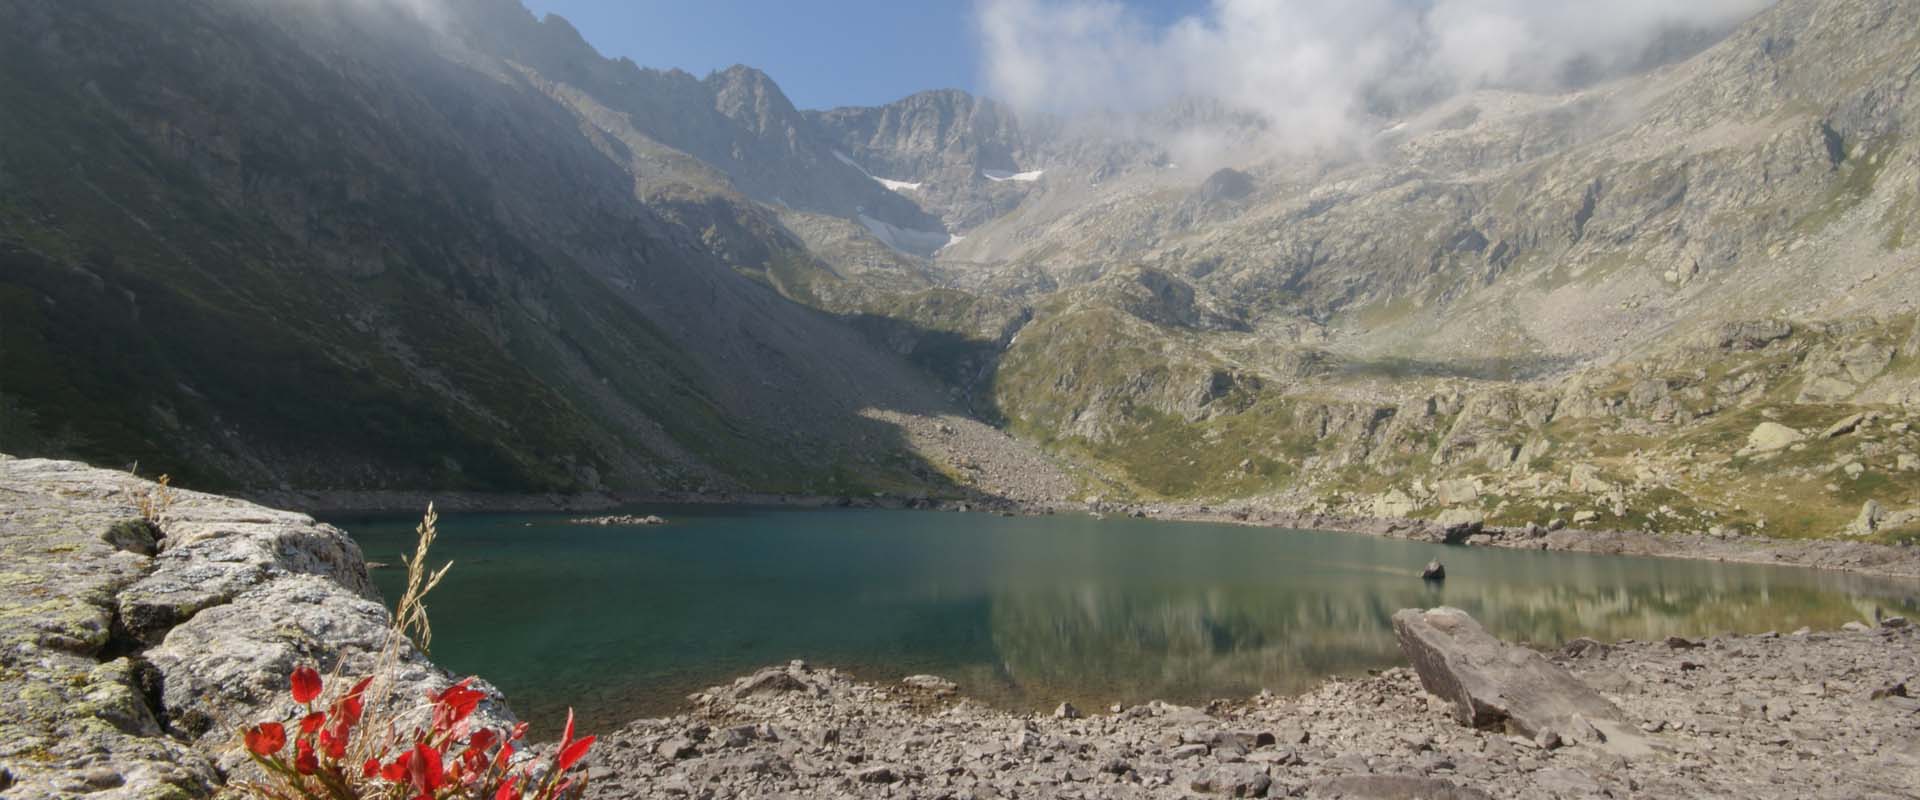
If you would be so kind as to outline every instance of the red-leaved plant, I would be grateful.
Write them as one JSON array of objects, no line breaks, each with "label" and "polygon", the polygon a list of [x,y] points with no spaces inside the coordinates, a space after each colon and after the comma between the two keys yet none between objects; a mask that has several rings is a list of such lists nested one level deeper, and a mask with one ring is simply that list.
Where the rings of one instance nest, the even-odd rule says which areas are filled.
[{"label": "red-leaved plant", "polygon": [[596,737],[574,738],[574,719],[570,709],[562,740],[550,760],[514,759],[527,730],[524,722],[507,731],[473,724],[472,716],[485,693],[473,688],[471,676],[425,698],[431,703],[431,722],[402,734],[395,720],[362,720],[369,704],[385,709],[393,681],[374,679],[396,673],[405,644],[416,641],[423,652],[431,636],[423,600],[452,564],[430,573],[424,567],[428,550],[436,534],[437,516],[430,505],[418,531],[415,555],[405,561],[409,574],[373,672],[324,704],[318,702],[325,690],[320,672],[309,666],[299,666],[290,675],[291,695],[299,708],[291,720],[262,722],[241,731],[244,749],[267,774],[268,782],[242,782],[237,785],[244,795],[284,800],[548,800],[577,796],[586,786],[586,775],[568,775],[587,754]]},{"label": "red-leaved plant", "polygon": [[428,728],[415,728],[408,736],[387,735],[369,751],[351,746],[364,712],[364,696],[372,678],[363,679],[322,709],[315,702],[324,691],[320,674],[304,665],[291,673],[292,695],[301,710],[287,722],[267,722],[247,728],[242,735],[247,752],[279,785],[250,785],[245,787],[264,797],[351,800],[382,798],[509,800],[548,800],[570,796],[585,785],[585,777],[568,774],[586,755],[596,737],[575,738],[571,711],[561,742],[550,761],[515,764],[513,756],[527,726],[519,722],[510,732],[470,725],[470,718],[485,693],[472,688],[470,677],[431,695],[432,720]]}]

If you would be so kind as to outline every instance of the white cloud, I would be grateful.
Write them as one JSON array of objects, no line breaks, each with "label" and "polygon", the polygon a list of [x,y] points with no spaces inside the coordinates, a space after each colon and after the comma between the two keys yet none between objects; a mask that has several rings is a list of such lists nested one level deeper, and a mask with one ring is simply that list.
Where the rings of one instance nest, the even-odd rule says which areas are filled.
[{"label": "white cloud", "polygon": [[1129,7],[1113,0],[976,0],[987,91],[1019,106],[1062,112],[1152,109],[1184,96],[1205,96],[1261,116],[1279,142],[1307,150],[1337,144],[1355,133],[1369,98],[1382,92],[1444,94],[1481,87],[1546,88],[1556,85],[1576,66],[1605,69],[1634,63],[1661,34],[1680,28],[1724,28],[1758,11],[1773,0],[1215,0],[1205,12],[1162,27],[1151,26]]}]

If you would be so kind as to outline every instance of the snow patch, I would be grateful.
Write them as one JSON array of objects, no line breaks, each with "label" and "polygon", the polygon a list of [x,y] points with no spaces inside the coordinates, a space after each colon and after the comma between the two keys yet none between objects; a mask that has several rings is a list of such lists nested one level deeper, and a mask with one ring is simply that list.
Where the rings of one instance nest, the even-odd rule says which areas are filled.
[{"label": "snow patch", "polygon": [[983,176],[992,181],[1001,182],[1007,181],[1032,182],[1039,180],[1046,170],[1035,170],[1017,173],[1010,173],[999,170],[982,170]]}]

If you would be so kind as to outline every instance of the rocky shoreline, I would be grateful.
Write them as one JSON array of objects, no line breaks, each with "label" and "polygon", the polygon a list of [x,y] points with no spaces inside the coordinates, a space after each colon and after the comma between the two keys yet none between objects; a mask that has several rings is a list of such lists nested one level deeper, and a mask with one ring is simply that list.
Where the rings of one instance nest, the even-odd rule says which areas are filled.
[{"label": "rocky shoreline", "polygon": [[[1463,727],[1449,703],[1427,692],[1413,669],[1398,668],[1357,679],[1331,679],[1305,695],[1215,702],[1203,709],[1153,703],[1084,716],[1067,705],[1051,715],[1023,715],[992,709],[956,694],[952,683],[930,675],[882,686],[800,663],[765,670],[693,697],[694,710],[672,718],[639,721],[605,738],[591,796],[604,798],[849,797],[992,798],[1330,797],[1360,798],[1615,797],[1910,797],[1920,792],[1920,700],[1920,635],[1906,627],[1608,644],[1579,640],[1551,656],[1550,662],[1613,706],[1631,729],[1606,741]],[[1645,750],[1607,746],[1631,738]]]},{"label": "rocky shoreline", "polygon": [[1910,578],[1920,577],[1920,548],[1840,539],[1789,539],[1754,536],[1716,536],[1709,534],[1658,534],[1635,531],[1495,527],[1469,523],[1444,524],[1435,520],[1355,517],[1319,513],[1175,504],[1135,508],[1148,518],[1332,531],[1427,541],[1450,541],[1461,545],[1568,551],[1601,554],[1693,559],[1849,571],[1863,574]]}]

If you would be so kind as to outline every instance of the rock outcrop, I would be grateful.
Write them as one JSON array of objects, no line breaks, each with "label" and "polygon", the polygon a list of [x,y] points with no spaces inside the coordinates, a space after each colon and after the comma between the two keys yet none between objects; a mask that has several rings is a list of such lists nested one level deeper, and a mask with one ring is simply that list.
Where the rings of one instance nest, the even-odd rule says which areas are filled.
[{"label": "rock outcrop", "polygon": [[[369,674],[386,637],[389,616],[367,576],[360,549],[344,532],[302,514],[275,510],[233,499],[163,487],[131,475],[75,463],[0,457],[0,655],[0,758],[9,776],[8,800],[35,798],[208,797],[245,759],[234,748],[238,726],[291,714],[286,678],[298,663],[350,675]],[[410,647],[403,647],[388,698],[410,708],[424,692],[446,687],[451,678]],[[480,714],[491,723],[511,720],[497,692],[481,683],[491,696]]]}]

